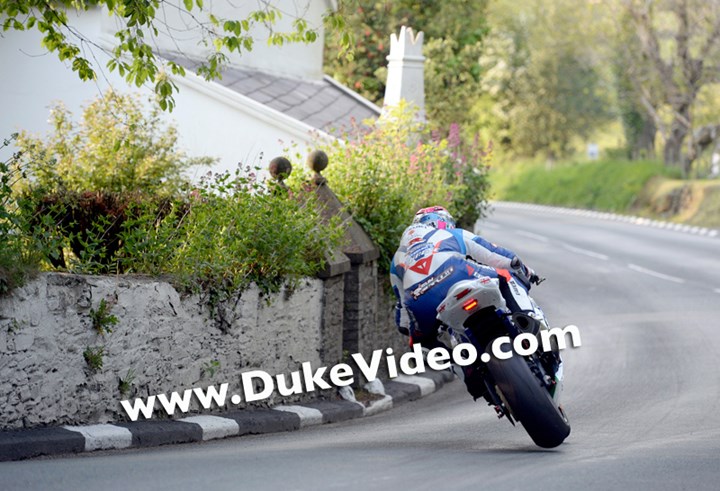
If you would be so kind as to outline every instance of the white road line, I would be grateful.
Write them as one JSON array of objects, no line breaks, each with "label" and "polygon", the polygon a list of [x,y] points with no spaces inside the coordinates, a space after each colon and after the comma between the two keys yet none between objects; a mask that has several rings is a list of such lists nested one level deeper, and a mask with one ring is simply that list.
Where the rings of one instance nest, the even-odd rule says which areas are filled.
[{"label": "white road line", "polygon": [[549,242],[548,238],[544,236],[530,232],[522,231],[516,231],[517,234],[543,242]]},{"label": "white road line", "polygon": [[572,246],[567,244],[562,245],[566,250],[598,259],[604,260],[608,260],[609,258],[608,256],[603,254],[588,250]]},{"label": "white road line", "polygon": [[578,209],[544,205],[538,205],[526,203],[492,201],[492,206],[496,208],[508,208],[523,209],[537,211],[549,211],[562,214],[597,218],[601,219],[612,220],[646,226],[689,233],[709,237],[716,237],[720,236],[720,229],[715,229],[695,226],[691,226],[669,222],[663,222],[640,217]]},{"label": "white road line", "polygon": [[685,283],[684,279],[668,275],[638,266],[634,264],[628,264],[628,268],[633,270],[639,272],[662,279],[678,283]]}]

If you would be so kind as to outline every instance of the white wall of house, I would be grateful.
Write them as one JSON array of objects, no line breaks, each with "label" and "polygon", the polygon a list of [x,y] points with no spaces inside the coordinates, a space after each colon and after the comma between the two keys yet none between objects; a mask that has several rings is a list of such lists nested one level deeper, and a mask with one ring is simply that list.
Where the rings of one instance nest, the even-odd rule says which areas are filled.
[{"label": "white wall of house", "polygon": [[[238,162],[251,165],[260,164],[264,166],[293,142],[297,142],[302,152],[312,141],[311,128],[214,83],[209,83],[190,74],[186,78],[177,80],[181,92],[176,96],[177,108],[165,118],[177,127],[181,148],[192,156],[210,156],[218,158],[220,162],[211,169],[217,171],[234,169]],[[35,31],[23,32],[6,31],[0,39],[0,56],[3,66],[0,76],[0,138],[4,138],[17,131],[24,130],[43,135],[51,129],[48,123],[49,109],[54,101],[62,101],[79,120],[82,107],[111,87],[118,91],[139,93],[146,97],[152,94],[151,87],[139,88],[128,85],[116,72],[110,73],[104,67],[109,58],[99,49],[95,48],[85,54],[98,70],[98,80],[93,82],[82,82],[66,63],[60,62],[54,53],[48,53],[41,45],[41,35]],[[253,55],[261,62],[287,68],[292,66],[315,67],[316,48],[292,52],[293,64],[286,60],[290,48],[267,48],[261,43],[257,43],[257,50]],[[107,37],[107,14],[97,9],[88,12],[69,14],[72,25],[89,38],[100,42]],[[325,8],[325,2],[311,2],[313,10],[320,3]]]},{"label": "white wall of house", "polygon": [[[20,32],[5,31],[0,39],[0,57],[3,67],[0,77],[0,138],[20,130],[26,130],[36,133],[46,133],[51,127],[47,123],[50,105],[57,101],[62,101],[72,110],[79,108],[82,103],[98,95],[110,85],[101,75],[96,82],[82,83],[71,69],[69,63],[60,62],[55,53],[50,53],[41,46],[41,35],[35,31]],[[100,37],[100,10],[79,14],[69,13],[69,21],[87,36],[96,39]],[[117,83],[119,79],[116,74],[106,74],[110,81]],[[107,58],[102,56],[101,63],[105,62]]]},{"label": "white wall of house", "polygon": [[[156,43],[161,52],[179,53],[191,59],[204,59],[216,51],[212,43],[203,43],[203,33],[197,29],[187,30],[197,25],[198,20],[211,27],[208,15],[212,14],[219,19],[240,19],[247,18],[251,12],[261,10],[265,1],[249,1],[205,0],[204,11],[200,12],[196,9],[190,12],[197,20],[193,20],[183,8],[174,8],[170,5],[164,7],[163,21],[168,27],[158,25],[160,33]],[[254,68],[274,74],[306,79],[319,80],[323,78],[323,41],[310,44],[296,43],[281,46],[267,46],[268,30],[261,24],[249,32],[255,40],[252,51],[228,54],[229,64],[233,66]],[[321,41],[324,34],[322,18],[326,10],[336,8],[335,2],[327,0],[268,0],[282,15],[271,28],[276,32],[293,32],[293,21],[298,18],[306,20],[309,28],[317,30]],[[105,17],[103,27],[104,33],[114,33],[118,27],[116,19]],[[183,5],[183,0],[167,0],[169,4]]]}]

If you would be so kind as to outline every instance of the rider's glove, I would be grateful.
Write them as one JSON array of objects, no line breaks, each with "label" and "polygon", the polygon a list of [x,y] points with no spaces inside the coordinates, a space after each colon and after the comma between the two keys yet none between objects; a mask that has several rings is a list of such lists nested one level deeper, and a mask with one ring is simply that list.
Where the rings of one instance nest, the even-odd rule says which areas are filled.
[{"label": "rider's glove", "polygon": [[532,269],[530,269],[529,282],[538,285],[543,282],[547,278],[541,277],[535,273]]},{"label": "rider's glove", "polygon": [[520,258],[516,256],[511,262],[511,267],[513,272],[520,281],[529,288],[530,284],[535,284],[537,285],[546,279],[536,274],[534,270],[524,265]]}]

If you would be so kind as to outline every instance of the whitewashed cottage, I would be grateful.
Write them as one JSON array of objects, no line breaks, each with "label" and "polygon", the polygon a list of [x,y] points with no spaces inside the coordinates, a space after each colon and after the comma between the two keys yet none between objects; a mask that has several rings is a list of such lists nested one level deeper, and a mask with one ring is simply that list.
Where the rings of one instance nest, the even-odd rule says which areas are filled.
[{"label": "whitewashed cottage", "polygon": [[[160,35],[156,47],[164,56],[189,68],[186,77],[174,78],[181,91],[175,96],[177,107],[166,117],[176,125],[182,147],[189,155],[218,157],[217,171],[232,169],[239,163],[264,166],[293,142],[301,152],[319,137],[328,138],[353,120],[359,121],[380,116],[381,108],[323,73],[323,41],[322,14],[329,8],[336,8],[335,1],[291,0],[275,0],[274,4],[287,13],[275,28],[288,31],[294,14],[303,16],[311,26],[319,26],[319,37],[314,43],[267,46],[260,33],[252,51],[241,55],[233,54],[221,80],[208,82],[192,73],[192,68],[214,48],[201,44],[199,34],[187,30],[187,19],[167,8],[166,22],[176,29],[173,37]],[[53,101],[61,101],[78,117],[82,106],[108,88],[120,91],[135,91],[116,73],[103,70],[96,82],[81,82],[71,69],[42,47],[39,33],[7,31],[0,40],[0,57],[3,67],[0,77],[0,139],[23,129],[39,134],[49,132],[48,111]],[[399,36],[392,35],[386,103],[394,105],[403,97],[423,108],[424,103],[422,76],[422,33],[414,37],[412,30],[403,28]],[[86,12],[69,13],[72,25],[86,37],[101,47],[111,48],[116,21],[100,7]],[[257,5],[253,2],[242,2],[240,6],[226,2],[214,2],[211,9],[217,17],[242,18]],[[97,67],[104,67],[109,57],[95,47],[89,57]],[[149,87],[142,91],[149,95]]]}]

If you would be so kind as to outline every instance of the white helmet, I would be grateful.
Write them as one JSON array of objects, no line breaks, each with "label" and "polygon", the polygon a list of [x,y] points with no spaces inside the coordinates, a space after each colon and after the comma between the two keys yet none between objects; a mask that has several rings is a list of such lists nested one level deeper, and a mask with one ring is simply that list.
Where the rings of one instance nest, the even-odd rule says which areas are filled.
[{"label": "white helmet", "polygon": [[413,224],[422,224],[431,226],[438,229],[455,229],[455,220],[445,208],[440,206],[433,206],[431,207],[424,208],[417,211],[413,220]]}]

